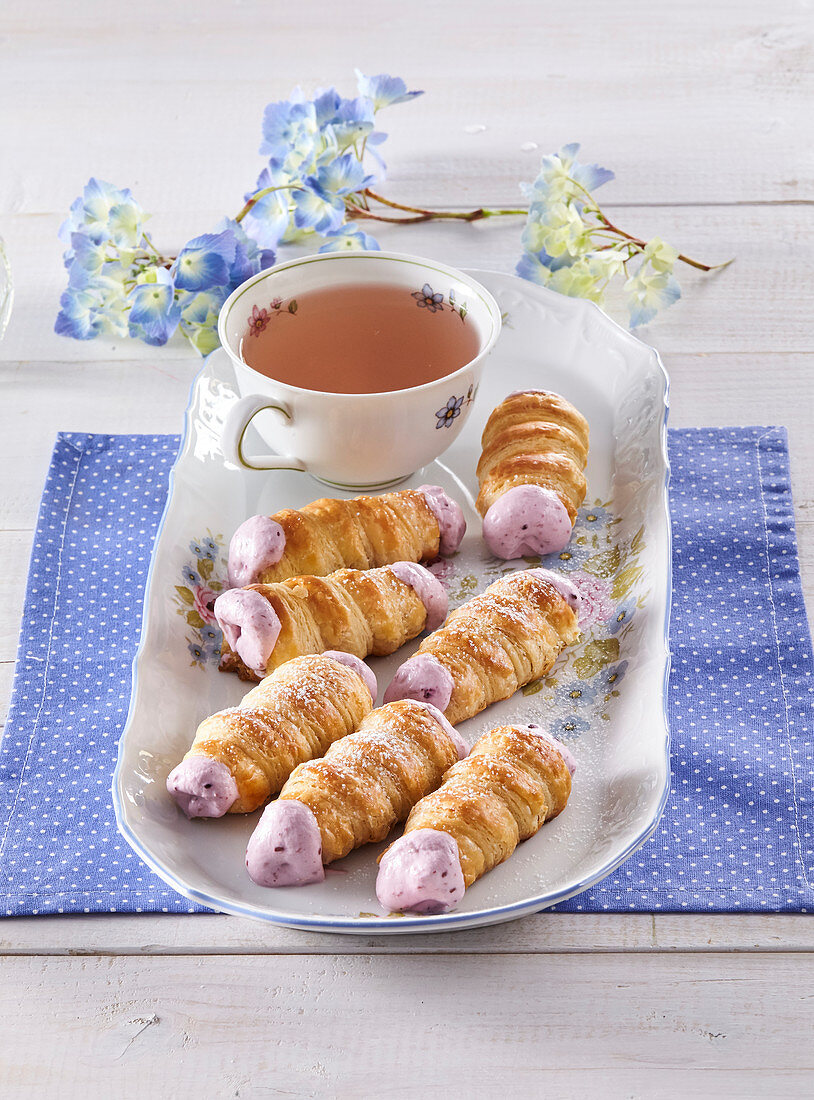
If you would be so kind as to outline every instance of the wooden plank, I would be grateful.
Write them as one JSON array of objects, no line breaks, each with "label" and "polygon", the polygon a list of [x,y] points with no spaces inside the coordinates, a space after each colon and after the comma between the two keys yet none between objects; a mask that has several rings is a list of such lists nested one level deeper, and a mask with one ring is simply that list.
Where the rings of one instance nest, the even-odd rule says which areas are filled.
[{"label": "wooden plank", "polygon": [[0,199],[2,213],[62,211],[91,173],[134,188],[149,209],[168,210],[184,196],[194,205],[221,190],[225,209],[237,209],[264,162],[257,154],[263,106],[301,84],[308,90],[333,82],[355,95],[354,63],[371,73],[389,67],[427,95],[383,113],[380,125],[392,135],[386,147],[393,196],[409,202],[516,203],[518,180],[534,178],[540,154],[580,140],[588,156],[616,169],[620,182],[608,193],[615,202],[779,201],[812,197],[813,160],[801,154],[801,138],[809,129],[812,66],[811,19],[793,0],[707,3],[693,0],[657,12],[643,0],[604,5],[580,1],[564,17],[561,7],[525,0],[494,7],[481,2],[435,6],[430,24],[411,8],[388,10],[386,27],[366,26],[326,0],[312,0],[307,21],[276,10],[271,30],[267,9],[256,0],[224,9],[216,0],[196,3],[195,17],[154,0],[127,14],[127,48],[121,45],[122,26],[98,0],[68,9],[49,0],[37,25],[21,7],[4,19],[3,84],[15,109],[0,117],[0,149],[12,150]]},{"label": "wooden plank", "polygon": [[[633,207],[623,212],[622,227],[644,236],[661,235],[690,254],[713,263],[737,256],[733,266],[708,276],[685,267],[679,274],[683,299],[638,333],[642,339],[657,346],[664,355],[721,353],[762,355],[814,350],[808,315],[802,306],[801,289],[814,281],[814,256],[808,244],[814,230],[814,205],[763,207]],[[3,226],[17,286],[14,308],[5,338],[0,345],[0,364],[19,364],[20,376],[10,375],[13,385],[31,385],[38,397],[44,387],[67,394],[76,376],[60,368],[36,384],[25,375],[34,362],[109,364],[110,384],[121,360],[147,362],[161,394],[160,372],[192,371],[198,358],[179,335],[167,348],[152,348],[133,340],[115,341],[109,338],[75,342],[52,332],[60,296],[67,281],[61,262],[62,247],[56,236],[62,215],[34,216],[16,215],[6,219]],[[456,265],[512,272],[521,254],[521,218],[479,224],[432,223],[406,227],[376,226],[376,235],[382,248],[423,255]],[[150,227],[159,245],[179,248],[186,239],[211,227],[221,215],[216,209],[188,208],[156,217]],[[626,313],[617,302],[610,302],[609,313],[625,324]],[[37,416],[32,407],[28,431],[36,432]],[[160,422],[161,408],[155,401],[156,420]],[[106,386],[100,375],[98,391]]]},{"label": "wooden plank", "polygon": [[0,955],[58,956],[101,955],[264,955],[457,954],[558,954],[609,953],[652,954],[683,952],[814,952],[814,920],[804,915],[718,914],[565,914],[543,913],[500,925],[452,933],[427,935],[338,935],[304,932],[267,923],[219,915],[64,915],[0,920]]},{"label": "wooden plank", "polygon": [[581,1096],[671,1098],[679,1094],[728,1098],[810,1095],[814,1086],[814,1059],[810,1039],[814,1025],[814,956],[772,955],[770,966],[759,956],[709,954],[702,960],[680,954],[653,958],[635,972],[627,955],[528,958],[523,956],[341,958],[278,957],[263,965],[247,957],[71,959],[15,958],[1,961],[0,1070],[6,1100],[38,1094],[63,1098],[169,1096],[404,1097]]}]

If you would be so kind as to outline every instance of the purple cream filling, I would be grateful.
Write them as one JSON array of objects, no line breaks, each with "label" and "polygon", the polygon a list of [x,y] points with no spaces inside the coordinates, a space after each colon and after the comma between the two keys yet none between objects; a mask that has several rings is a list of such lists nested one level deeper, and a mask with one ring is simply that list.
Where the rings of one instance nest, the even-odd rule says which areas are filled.
[{"label": "purple cream filling", "polygon": [[265,674],[268,661],[283,626],[271,605],[258,591],[235,588],[222,593],[215,601],[214,614],[231,649],[238,654],[246,666],[261,676]]},{"label": "purple cream filling", "polygon": [[571,539],[572,525],[567,510],[555,492],[536,485],[519,485],[506,491],[488,510],[483,520],[483,537],[491,553],[508,561],[526,555],[544,555],[563,550]]},{"label": "purple cream filling", "polygon": [[469,755],[469,747],[461,736],[436,706],[423,700],[413,700],[426,709],[442,728],[452,742],[458,752],[459,760],[463,759]]},{"label": "purple cream filling", "polygon": [[568,748],[564,743],[541,727],[535,724],[528,724],[525,728],[531,731],[538,736],[552,744],[560,753],[572,777],[576,771],[577,765],[574,757]]},{"label": "purple cream filling", "polygon": [[228,577],[230,586],[239,588],[255,582],[263,570],[279,562],[283,556],[286,541],[285,534],[281,525],[269,517],[262,515],[255,515],[242,523],[235,532],[230,542],[228,557]]},{"label": "purple cream filling", "polygon": [[550,570],[544,569],[535,569],[527,571],[543,577],[557,590],[576,613],[579,620],[582,609],[583,599],[582,594],[577,586],[565,577]]},{"label": "purple cream filling", "polygon": [[440,580],[426,568],[414,562],[401,561],[389,566],[390,571],[401,580],[412,587],[425,606],[427,613],[426,630],[433,631],[441,625],[446,617],[448,609],[448,595]]},{"label": "purple cream filling", "polygon": [[324,652],[323,656],[330,658],[354,670],[364,682],[370,693],[372,700],[375,704],[378,688],[376,677],[372,670],[360,659],[354,655],[344,652],[332,650]]},{"label": "purple cream filling", "polygon": [[168,776],[166,786],[180,808],[189,818],[204,817],[216,818],[224,815],[237,799],[238,791],[235,779],[224,764],[208,756],[196,755],[183,760]]},{"label": "purple cream filling", "polygon": [[442,712],[448,707],[454,687],[453,677],[445,667],[432,655],[418,653],[402,664],[389,684],[384,697],[385,703],[407,698],[420,702],[429,703]]},{"label": "purple cream filling", "polygon": [[466,522],[461,508],[440,486],[428,485],[421,485],[418,490],[424,494],[427,504],[438,521],[440,533],[440,554],[449,555],[457,551],[466,530]]},{"label": "purple cream filling", "polygon": [[418,829],[404,835],[391,846],[381,859],[375,890],[380,904],[390,911],[410,911],[428,915],[448,912],[463,898],[465,887],[457,842],[445,832],[433,829]]},{"label": "purple cream filling", "polygon": [[293,886],[324,881],[325,874],[322,859],[322,841],[316,818],[308,806],[294,799],[277,799],[266,808],[248,843],[246,855],[246,865],[250,876],[257,885],[268,887]]}]

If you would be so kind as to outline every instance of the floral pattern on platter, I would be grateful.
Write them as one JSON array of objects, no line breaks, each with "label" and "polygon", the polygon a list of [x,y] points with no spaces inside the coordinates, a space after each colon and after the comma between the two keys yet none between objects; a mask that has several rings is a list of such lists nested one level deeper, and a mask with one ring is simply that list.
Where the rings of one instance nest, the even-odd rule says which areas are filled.
[{"label": "floral pattern on platter", "polygon": [[248,335],[257,336],[264,330],[275,316],[285,314],[296,315],[298,307],[296,299],[289,299],[285,309],[283,299],[275,298],[269,304],[267,308],[260,308],[255,304],[252,309],[252,313],[248,321]]},{"label": "floral pattern on platter", "polygon": [[[630,536],[618,534],[621,518],[613,514],[612,502],[596,500],[580,509],[570,544],[564,551],[541,558],[531,557],[523,559],[528,567],[541,566],[566,575],[580,590],[583,600],[580,624],[582,632],[578,642],[563,652],[549,675],[522,688],[523,701],[517,720],[530,721],[527,699],[534,696],[535,720],[564,741],[575,741],[595,723],[609,721],[629,664],[625,657],[629,649],[631,632],[637,630],[635,616],[646,604],[651,591],[641,585],[644,569],[639,559],[646,546],[643,527]],[[439,577],[448,589],[452,608],[460,605],[500,577],[516,572],[519,565],[493,558],[488,561],[481,577],[473,573],[461,574],[449,559]]]},{"label": "floral pattern on platter", "polygon": [[415,299],[418,307],[427,309],[430,313],[434,313],[442,311],[446,308],[457,314],[463,323],[468,313],[468,307],[466,302],[460,302],[456,299],[454,290],[450,289],[446,300],[447,304],[445,308],[445,296],[440,292],[435,292],[429,283],[425,283],[420,291],[412,292],[411,296]]},{"label": "floral pattern on platter", "polygon": [[216,622],[213,609],[216,598],[227,586],[219,577],[226,577],[227,566],[221,551],[223,536],[207,530],[206,538],[192,540],[188,547],[195,560],[184,566],[181,571],[182,584],[175,585],[173,601],[176,605],[177,614],[183,616],[189,630],[184,637],[191,658],[190,665],[203,669],[209,661],[217,661],[220,655],[222,634]]}]

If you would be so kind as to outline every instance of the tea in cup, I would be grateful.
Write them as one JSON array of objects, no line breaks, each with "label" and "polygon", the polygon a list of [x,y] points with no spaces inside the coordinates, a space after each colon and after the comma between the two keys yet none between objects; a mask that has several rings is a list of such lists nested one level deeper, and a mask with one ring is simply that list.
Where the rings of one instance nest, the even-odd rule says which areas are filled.
[{"label": "tea in cup", "polygon": [[[468,416],[478,388],[485,359],[497,340],[501,326],[500,309],[490,293],[467,274],[430,260],[384,252],[320,254],[286,262],[256,275],[238,288],[223,305],[219,320],[219,337],[234,366],[241,397],[228,416],[222,441],[228,461],[253,469],[302,469],[331,486],[355,491],[393,486],[436,458],[454,442]],[[256,426],[264,443],[277,453],[247,457],[244,440],[249,424],[264,411]]]}]

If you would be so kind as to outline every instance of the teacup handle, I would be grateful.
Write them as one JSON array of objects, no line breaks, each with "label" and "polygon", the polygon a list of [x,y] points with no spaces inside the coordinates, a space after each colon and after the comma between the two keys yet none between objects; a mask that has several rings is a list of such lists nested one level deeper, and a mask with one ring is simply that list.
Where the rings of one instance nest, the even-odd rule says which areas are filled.
[{"label": "teacup handle", "polygon": [[303,471],[307,468],[302,461],[294,456],[268,455],[260,455],[247,458],[243,452],[244,437],[253,418],[261,411],[268,409],[275,411],[286,421],[291,421],[292,414],[288,406],[281,402],[275,402],[266,397],[258,395],[251,395],[242,398],[234,405],[227,417],[223,429],[222,444],[225,458],[234,464],[253,470],[290,470]]}]

